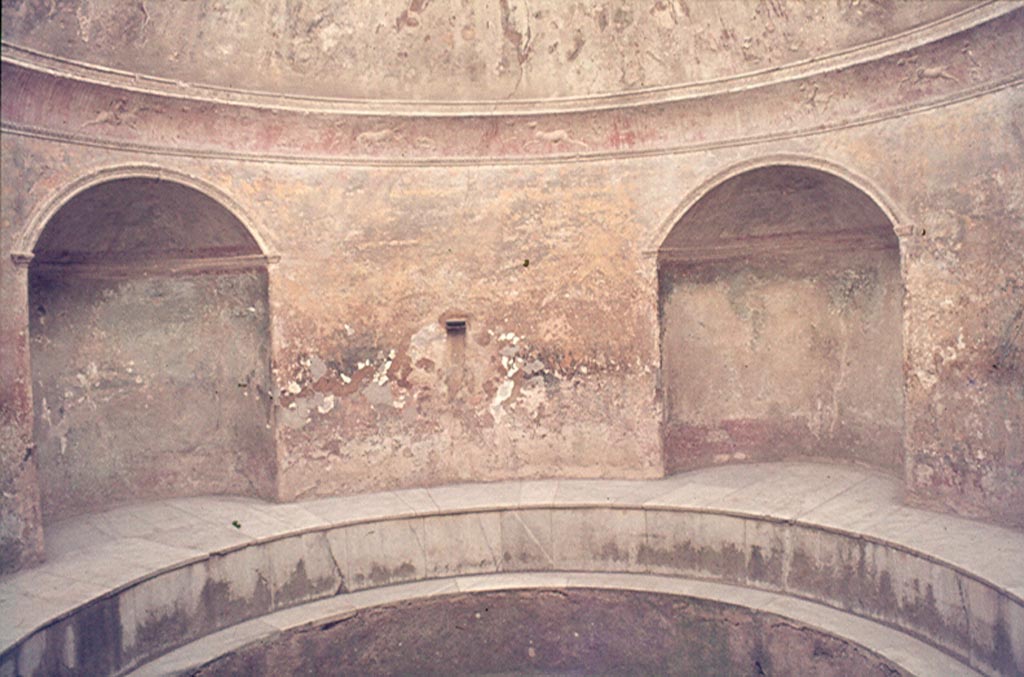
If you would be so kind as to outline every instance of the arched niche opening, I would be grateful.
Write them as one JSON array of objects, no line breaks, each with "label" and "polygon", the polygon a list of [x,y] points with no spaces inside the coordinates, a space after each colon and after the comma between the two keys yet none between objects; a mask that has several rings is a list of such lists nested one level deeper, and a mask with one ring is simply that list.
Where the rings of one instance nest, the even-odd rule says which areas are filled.
[{"label": "arched niche opening", "polygon": [[903,459],[902,288],[898,242],[890,219],[865,192],[835,175],[802,166],[779,165],[753,169],[725,181],[701,197],[673,227],[658,253],[661,340],[664,456],[667,472],[731,461],[825,458],[865,464],[899,473]]},{"label": "arched niche opening", "polygon": [[169,181],[147,178],[121,178],[92,186],[72,197],[50,219],[37,240],[29,272],[30,337],[34,400],[34,432],[45,522],[127,500],[218,493],[273,497],[276,477],[271,408],[268,285],[265,256],[245,225],[221,204],[196,189]]}]

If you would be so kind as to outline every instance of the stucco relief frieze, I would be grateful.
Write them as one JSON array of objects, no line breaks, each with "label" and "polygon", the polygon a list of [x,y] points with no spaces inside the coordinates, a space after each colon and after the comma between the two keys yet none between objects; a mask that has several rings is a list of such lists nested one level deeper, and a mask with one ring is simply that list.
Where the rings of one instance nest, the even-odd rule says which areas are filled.
[{"label": "stucco relief frieze", "polygon": [[445,114],[430,106],[417,113],[401,109],[374,114],[232,103],[135,90],[129,86],[88,82],[32,62],[7,46],[3,56],[3,131],[77,143],[158,153],[302,163],[417,164],[485,163],[582,160],[682,152],[795,137],[902,116],[1022,84],[1024,74],[1024,7],[1006,4],[1002,15],[966,30],[895,54],[789,80],[785,74],[773,81],[656,103],[625,101],[615,107],[531,114],[517,109]]}]

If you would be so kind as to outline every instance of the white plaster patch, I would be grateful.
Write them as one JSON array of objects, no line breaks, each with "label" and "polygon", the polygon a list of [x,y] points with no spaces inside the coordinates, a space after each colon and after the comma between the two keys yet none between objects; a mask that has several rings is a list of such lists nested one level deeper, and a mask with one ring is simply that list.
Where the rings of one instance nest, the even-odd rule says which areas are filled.
[{"label": "white plaster patch", "polygon": [[915,375],[925,389],[930,390],[938,383],[938,376],[923,370],[916,370]]},{"label": "white plaster patch", "polygon": [[300,385],[296,381],[292,381],[287,384],[286,389],[288,393],[295,395],[300,393],[302,389]]},{"label": "white plaster patch", "polygon": [[311,376],[314,381],[320,379],[326,375],[328,369],[324,360],[315,355],[309,358],[309,367]]},{"label": "white plaster patch", "polygon": [[317,411],[322,414],[325,414],[331,411],[335,405],[335,398],[333,394],[327,394],[322,397],[322,400],[317,407]]},{"label": "white plaster patch", "polygon": [[490,412],[495,420],[499,420],[503,411],[502,404],[511,397],[514,387],[514,382],[510,380],[505,380],[499,387],[492,401],[490,408]]},{"label": "white plaster patch", "polygon": [[546,389],[542,378],[534,378],[526,381],[521,389],[519,403],[524,407],[531,419],[536,420],[539,418],[540,410],[541,406],[547,401]]},{"label": "white plaster patch", "polygon": [[436,324],[431,324],[422,328],[413,335],[410,340],[410,347],[418,350],[422,350],[431,343],[441,338],[442,334],[441,328]]},{"label": "white plaster patch", "polygon": [[[378,367],[374,374],[373,383],[377,385],[383,385],[387,383],[389,379],[388,377],[388,373],[392,364],[392,359],[388,359]],[[391,351],[390,355],[394,356],[394,351]]]},{"label": "white plaster patch", "polygon": [[311,420],[309,416],[310,412],[313,407],[312,398],[303,398],[290,403],[287,408],[280,410],[278,421],[287,427],[294,429],[298,429],[304,427]]},{"label": "white plaster patch", "polygon": [[343,29],[335,23],[330,23],[319,31],[320,48],[323,52],[330,53],[337,46],[344,35]]}]

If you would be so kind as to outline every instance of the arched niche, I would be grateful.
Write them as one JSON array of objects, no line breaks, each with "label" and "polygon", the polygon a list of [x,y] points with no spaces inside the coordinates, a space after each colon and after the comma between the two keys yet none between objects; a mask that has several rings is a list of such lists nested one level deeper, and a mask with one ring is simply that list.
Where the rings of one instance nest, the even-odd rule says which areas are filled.
[{"label": "arched niche", "polygon": [[902,287],[898,241],[891,221],[873,199],[848,181],[821,170],[792,165],[775,165],[749,170],[716,185],[687,210],[669,232],[658,252],[663,407],[663,442],[666,470],[672,472],[721,462],[819,457],[866,464],[899,473],[903,459]]},{"label": "arched niche", "polygon": [[52,215],[36,241],[29,269],[30,337],[34,401],[34,426],[44,521],[127,500],[215,493],[273,496],[276,477],[270,393],[270,351],[266,259],[247,227],[223,205],[196,189],[166,180],[138,177],[105,181],[75,194]]}]

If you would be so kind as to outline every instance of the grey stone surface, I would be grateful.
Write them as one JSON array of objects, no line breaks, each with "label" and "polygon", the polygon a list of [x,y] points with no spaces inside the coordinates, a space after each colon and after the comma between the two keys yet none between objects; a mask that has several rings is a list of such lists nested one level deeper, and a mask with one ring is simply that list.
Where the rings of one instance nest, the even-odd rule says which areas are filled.
[{"label": "grey stone surface", "polygon": [[508,590],[589,588],[651,592],[720,601],[741,607],[779,615],[788,622],[811,627],[860,645],[892,661],[909,674],[924,676],[975,676],[979,674],[933,647],[884,625],[810,602],[772,593],[745,588],[669,577],[631,574],[577,573],[494,574],[462,577],[446,582],[424,581],[353,593],[271,614],[258,622],[242,624],[182,647],[130,673],[134,676],[165,675],[207,662],[245,644],[273,637],[268,627],[283,630],[299,627],[313,627],[343,620],[363,608],[412,601],[439,594]]},{"label": "grey stone surface", "polygon": [[502,564],[502,540],[501,517],[497,512],[467,513],[440,517],[424,517],[424,529],[427,577],[446,577],[500,571]]}]

